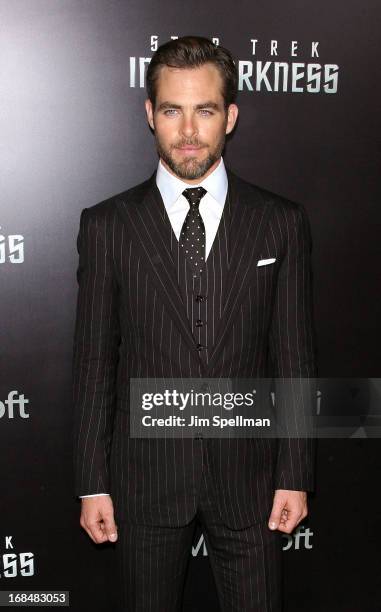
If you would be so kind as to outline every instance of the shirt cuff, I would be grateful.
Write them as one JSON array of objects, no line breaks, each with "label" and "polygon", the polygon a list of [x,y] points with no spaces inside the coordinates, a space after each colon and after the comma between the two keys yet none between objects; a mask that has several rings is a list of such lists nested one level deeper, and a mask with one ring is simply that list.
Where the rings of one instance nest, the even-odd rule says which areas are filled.
[{"label": "shirt cuff", "polygon": [[79,498],[94,497],[98,496],[102,496],[109,495],[108,493],[96,493],[98,494],[85,495],[79,496]]}]

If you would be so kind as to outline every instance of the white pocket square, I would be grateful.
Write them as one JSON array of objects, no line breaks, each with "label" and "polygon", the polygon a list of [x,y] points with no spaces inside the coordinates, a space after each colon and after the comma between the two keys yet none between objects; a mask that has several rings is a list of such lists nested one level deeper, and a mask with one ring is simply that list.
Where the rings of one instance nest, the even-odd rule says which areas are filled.
[{"label": "white pocket square", "polygon": [[271,258],[267,259],[263,259],[258,261],[257,266],[262,266],[274,263],[276,260],[276,258]]}]

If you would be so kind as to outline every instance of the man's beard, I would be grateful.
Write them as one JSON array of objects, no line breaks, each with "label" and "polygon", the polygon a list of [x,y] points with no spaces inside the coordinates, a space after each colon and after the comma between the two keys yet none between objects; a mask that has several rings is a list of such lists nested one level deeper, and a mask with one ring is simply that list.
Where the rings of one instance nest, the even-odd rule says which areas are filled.
[{"label": "man's beard", "polygon": [[210,150],[206,158],[200,161],[195,157],[188,156],[181,162],[176,162],[172,155],[172,150],[178,148],[185,146],[194,146],[199,147],[204,145],[197,141],[184,141],[170,146],[167,150],[163,147],[155,132],[155,136],[157,149],[159,155],[177,177],[181,179],[191,180],[198,179],[205,175],[215,162],[220,159],[225,143],[225,134],[222,134],[220,139],[212,150]]}]

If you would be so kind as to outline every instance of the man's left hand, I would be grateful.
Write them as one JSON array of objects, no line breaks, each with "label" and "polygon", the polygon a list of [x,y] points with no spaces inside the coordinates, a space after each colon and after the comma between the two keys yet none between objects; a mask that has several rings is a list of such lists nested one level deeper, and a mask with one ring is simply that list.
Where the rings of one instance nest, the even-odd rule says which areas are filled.
[{"label": "man's left hand", "polygon": [[268,525],[271,530],[277,529],[285,533],[291,533],[294,529],[308,514],[307,505],[307,493],[304,491],[278,489],[275,492],[271,514],[269,520]]}]

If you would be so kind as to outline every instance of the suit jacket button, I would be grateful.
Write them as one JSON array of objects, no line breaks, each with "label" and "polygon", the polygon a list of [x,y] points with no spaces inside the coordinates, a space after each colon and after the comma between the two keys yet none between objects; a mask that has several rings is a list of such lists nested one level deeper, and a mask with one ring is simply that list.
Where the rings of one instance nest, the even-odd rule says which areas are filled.
[{"label": "suit jacket button", "polygon": [[197,343],[196,347],[198,351],[200,351],[205,348],[206,348],[206,346],[200,343]]},{"label": "suit jacket button", "polygon": [[196,327],[202,327],[203,325],[203,321],[199,319],[197,320],[196,321]]},{"label": "suit jacket button", "polygon": [[195,298],[196,302],[202,302],[206,300],[206,296],[205,296],[198,294],[197,294]]},{"label": "suit jacket button", "polygon": [[210,385],[207,383],[203,383],[200,388],[200,389],[202,392],[206,392],[210,393],[211,391]]}]

